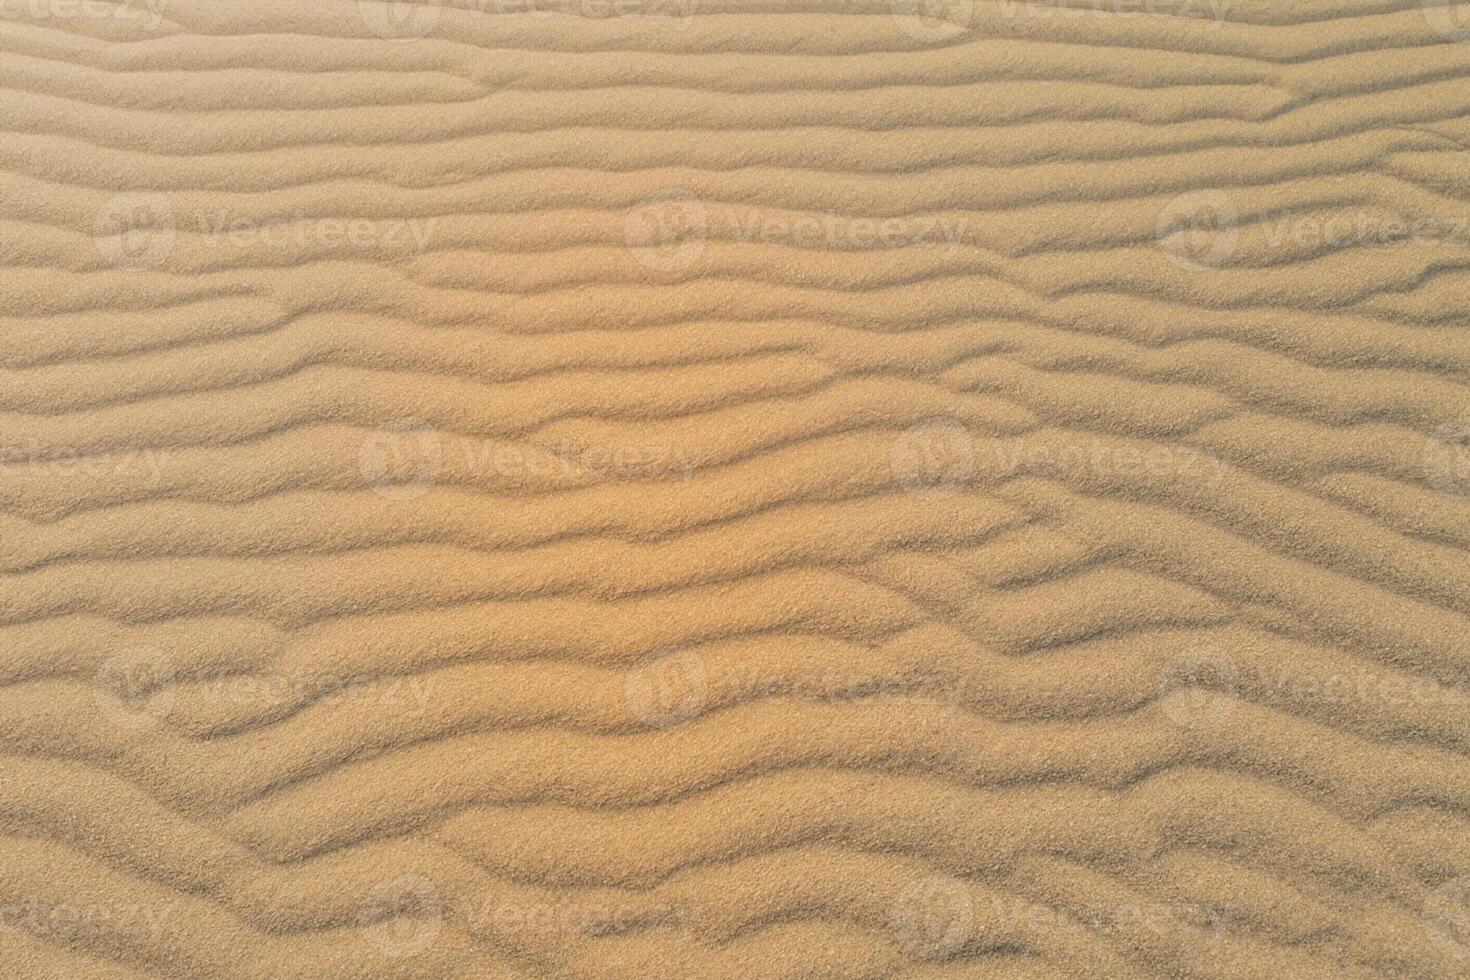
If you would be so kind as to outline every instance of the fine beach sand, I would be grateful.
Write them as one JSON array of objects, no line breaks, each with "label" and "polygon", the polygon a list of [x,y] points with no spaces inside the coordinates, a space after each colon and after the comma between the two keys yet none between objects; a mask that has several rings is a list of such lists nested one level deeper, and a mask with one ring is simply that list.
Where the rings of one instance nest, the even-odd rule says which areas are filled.
[{"label": "fine beach sand", "polygon": [[0,977],[337,978],[1444,978],[1470,975],[1470,9],[1418,0],[892,0],[456,0],[4,0],[0,15]]}]

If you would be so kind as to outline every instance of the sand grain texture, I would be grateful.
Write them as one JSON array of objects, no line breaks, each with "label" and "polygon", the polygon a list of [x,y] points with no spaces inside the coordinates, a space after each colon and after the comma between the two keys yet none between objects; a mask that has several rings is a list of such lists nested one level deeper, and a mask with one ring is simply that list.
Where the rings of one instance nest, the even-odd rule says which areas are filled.
[{"label": "sand grain texture", "polygon": [[0,977],[247,978],[1458,977],[1470,967],[1470,5],[1399,0],[1012,2],[557,1],[14,0],[0,4],[0,752]]}]

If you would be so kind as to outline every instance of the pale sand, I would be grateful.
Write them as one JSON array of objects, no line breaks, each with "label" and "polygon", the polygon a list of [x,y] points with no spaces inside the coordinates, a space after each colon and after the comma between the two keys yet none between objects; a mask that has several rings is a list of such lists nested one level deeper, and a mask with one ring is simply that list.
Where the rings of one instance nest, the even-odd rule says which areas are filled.
[{"label": "pale sand", "polygon": [[406,5],[336,0],[5,0],[0,56],[0,305],[0,977],[338,978],[1455,977],[1470,972],[1470,11],[1400,0],[1012,2],[847,2],[556,0]]}]

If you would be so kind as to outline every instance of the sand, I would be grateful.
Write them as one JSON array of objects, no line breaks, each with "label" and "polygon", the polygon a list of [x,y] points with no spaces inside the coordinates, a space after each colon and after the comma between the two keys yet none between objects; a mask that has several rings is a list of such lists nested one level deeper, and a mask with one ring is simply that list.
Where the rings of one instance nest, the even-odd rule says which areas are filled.
[{"label": "sand", "polygon": [[0,451],[0,976],[238,978],[1459,977],[1470,969],[1470,5],[1397,0],[843,0],[417,0],[6,0],[0,7]]}]

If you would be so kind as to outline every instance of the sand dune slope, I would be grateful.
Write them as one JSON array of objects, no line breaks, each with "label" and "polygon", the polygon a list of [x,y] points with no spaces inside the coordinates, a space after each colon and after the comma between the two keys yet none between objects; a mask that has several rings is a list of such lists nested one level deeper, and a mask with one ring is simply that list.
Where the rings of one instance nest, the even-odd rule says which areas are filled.
[{"label": "sand dune slope", "polygon": [[352,978],[1456,977],[1470,965],[1470,6],[1415,0],[779,3],[774,0],[320,0],[18,0],[0,5],[0,883],[0,977]]}]

